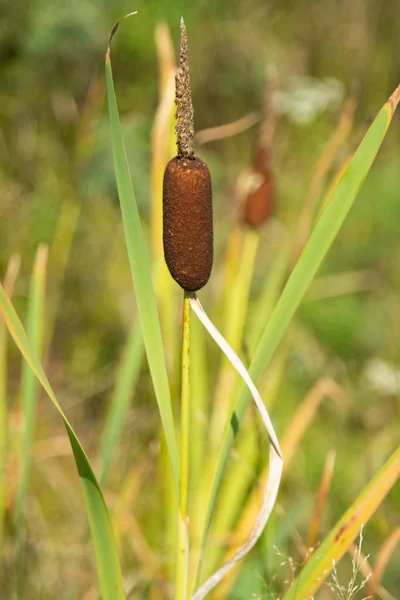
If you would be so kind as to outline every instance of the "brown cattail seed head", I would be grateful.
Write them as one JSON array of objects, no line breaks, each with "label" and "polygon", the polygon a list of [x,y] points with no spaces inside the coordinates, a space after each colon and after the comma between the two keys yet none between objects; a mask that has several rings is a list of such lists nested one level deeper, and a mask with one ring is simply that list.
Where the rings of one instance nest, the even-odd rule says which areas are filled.
[{"label": "brown cattail seed head", "polygon": [[212,189],[210,174],[206,165],[199,158],[189,159],[175,157],[167,165],[164,176],[163,193],[163,235],[165,260],[172,276],[182,288],[188,291],[197,291],[205,285],[210,277],[213,260]]},{"label": "brown cattail seed head", "polygon": [[172,276],[183,289],[192,292],[197,291],[205,285],[210,277],[213,260],[212,191],[210,174],[206,165],[194,155],[194,129],[188,58],[188,50],[186,29],[182,18],[181,30],[180,62],[176,77],[176,91],[177,123],[176,127],[178,155],[168,163],[164,173],[163,192],[163,236],[165,260]]}]

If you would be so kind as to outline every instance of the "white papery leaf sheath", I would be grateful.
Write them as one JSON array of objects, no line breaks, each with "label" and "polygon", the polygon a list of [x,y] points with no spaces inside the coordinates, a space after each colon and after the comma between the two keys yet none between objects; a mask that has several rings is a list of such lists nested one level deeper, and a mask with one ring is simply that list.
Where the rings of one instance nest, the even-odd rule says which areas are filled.
[{"label": "white papery leaf sheath", "polygon": [[278,440],[266,408],[258,391],[245,367],[239,358],[207,316],[197,296],[193,294],[190,299],[192,309],[236,370],[242,377],[249,389],[269,437],[270,447],[269,474],[264,493],[263,502],[252,531],[246,543],[239,547],[234,556],[219,569],[192,595],[191,600],[203,600],[208,594],[241,559],[253,548],[263,531],[274,506],[279,488],[283,465],[283,459]]}]

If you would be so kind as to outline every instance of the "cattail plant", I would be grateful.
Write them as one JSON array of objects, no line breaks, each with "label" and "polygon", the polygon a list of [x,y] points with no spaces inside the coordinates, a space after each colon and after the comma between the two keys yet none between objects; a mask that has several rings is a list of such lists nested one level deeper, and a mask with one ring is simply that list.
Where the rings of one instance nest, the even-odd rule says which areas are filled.
[{"label": "cattail plant", "polygon": [[210,276],[213,260],[213,234],[211,177],[207,165],[197,157],[194,150],[194,128],[186,29],[182,18],[181,23],[181,38],[180,61],[176,79],[176,111],[177,156],[168,163],[164,174],[163,197],[163,236],[165,260],[172,276],[185,291],[194,292],[202,288],[207,282]]},{"label": "cattail plant", "polygon": [[213,259],[212,191],[210,173],[204,162],[197,158],[194,149],[194,126],[188,57],[188,47],[186,29],[182,18],[181,31],[180,61],[176,77],[177,156],[168,163],[164,174],[163,193],[163,235],[165,260],[172,276],[184,291],[182,353],[180,476],[178,530],[176,569],[176,600],[186,600],[188,591],[189,520],[188,515],[188,503],[190,416],[190,307],[198,317],[249,387],[270,438],[271,444],[270,477],[267,483],[263,505],[249,540],[237,551],[236,555],[207,580],[193,596],[193,600],[201,600],[213,589],[238,561],[242,559],[254,545],[261,534],[274,505],[279,486],[283,463],[278,441],[265,407],[243,364],[206,315],[195,293],[205,285],[210,277]]},{"label": "cattail plant", "polygon": [[[177,80],[178,130],[178,156],[167,166],[164,189],[164,227],[165,255],[172,275],[184,291],[182,374],[182,407],[180,423],[180,457],[178,449],[170,389],[177,390],[170,382],[153,282],[159,261],[150,262],[130,175],[114,88],[109,45],[105,62],[112,148],[126,243],[138,311],[139,327],[134,326],[127,358],[120,372],[136,379],[141,363],[143,341],[170,461],[170,474],[179,500],[176,589],[175,600],[202,600],[249,551],[257,541],[274,506],[279,486],[283,464],[279,444],[263,402],[254,384],[261,380],[310,284],[339,231],[372,164],[389,126],[400,97],[400,86],[382,108],[353,156],[344,165],[324,203],[308,240],[266,325],[259,317],[254,345],[250,345],[249,373],[206,315],[196,295],[209,278],[212,264],[212,224],[210,176],[205,166],[195,155],[193,144],[193,116],[190,95],[186,33],[182,22],[182,45],[180,69]],[[223,429],[200,471],[202,479],[205,473],[204,522],[199,519],[203,555],[217,497],[236,436],[252,397],[270,438],[270,458],[266,480],[263,469],[258,488],[263,490],[260,513],[252,507],[250,525],[240,530],[241,536],[230,536],[228,561],[219,568],[219,558],[210,570],[217,569],[203,584],[197,568],[196,585],[188,579],[189,533],[190,529],[188,503],[189,441],[193,442],[189,429],[190,404],[199,390],[189,386],[190,363],[197,375],[197,384],[206,370],[206,361],[189,363],[191,309],[195,313],[246,383],[235,394],[226,418],[217,417]],[[141,597],[159,598],[156,574],[161,564],[154,560],[140,529],[131,513],[132,497],[142,481],[140,463],[136,473],[134,461],[121,489],[104,497],[101,490],[120,429],[130,395],[120,390],[115,402],[119,415],[113,414],[101,454],[103,458],[100,482],[44,371],[38,350],[47,336],[36,336],[43,314],[44,299],[45,255],[41,249],[34,270],[28,310],[27,332],[18,316],[10,298],[15,268],[10,265],[4,288],[0,283],[0,309],[4,323],[32,372],[48,395],[65,427],[81,483],[87,520],[92,534],[94,552],[88,552],[88,558],[95,558],[98,574],[98,589],[79,590],[85,597],[100,596],[105,600],[126,600],[128,581],[139,581]],[[361,493],[306,562],[296,579],[284,593],[284,600],[312,597],[398,479],[400,468],[400,449],[397,449]],[[10,445],[6,444],[9,425],[6,388],[7,378],[5,357],[6,343],[5,329],[0,321],[0,464],[4,472],[0,473],[1,482],[7,485]],[[35,382],[32,374],[26,389],[24,416],[31,419],[22,447],[24,467],[21,472],[17,513],[23,515],[28,504],[25,490],[30,470],[31,450],[39,463],[31,435],[34,402],[30,387]],[[119,558],[122,524],[127,516],[132,523],[123,534],[125,539],[142,548],[138,552],[146,579],[146,590],[140,574],[123,578]],[[7,524],[10,503],[0,486],[0,535],[4,548],[13,534]],[[376,578],[369,583],[377,591],[382,572],[398,536],[395,531],[376,563]],[[297,434],[291,436],[292,457],[299,438],[299,415],[305,423],[304,406],[315,411],[315,399],[311,403],[306,399],[293,420]],[[252,216],[248,223],[249,249],[257,248],[256,218]],[[41,496],[33,515],[40,517],[32,529],[36,532],[42,516]],[[39,578],[40,592],[36,587],[30,595],[58,595],[41,588],[43,578]],[[72,491],[69,467],[66,482],[57,492]],[[59,590],[58,569],[46,570]],[[227,307],[232,301],[232,292],[227,285],[224,290]],[[158,514],[152,510],[149,520],[154,531]],[[258,173],[265,178],[268,154]],[[114,499],[112,520],[106,504]],[[235,501],[227,494],[221,508]],[[290,463],[290,446],[287,442],[285,452]],[[194,367],[200,363],[204,365],[203,373]],[[24,538],[25,523],[21,519],[21,533]],[[167,79],[170,89],[174,83],[169,74]],[[251,597],[253,589],[239,597]],[[85,573],[81,585],[89,584]],[[110,41],[118,27],[118,22],[112,30]],[[162,300],[162,285],[157,290]],[[207,450],[211,447],[209,430]],[[161,228],[153,227],[153,231],[161,233]],[[44,549],[35,541],[34,548]],[[162,221],[160,209],[157,224]],[[162,253],[160,236],[158,251]],[[240,343],[243,336],[235,334]]]},{"label": "cattail plant", "polygon": [[190,303],[189,292],[194,292],[202,288],[210,277],[213,260],[212,191],[210,174],[206,164],[196,157],[194,150],[194,126],[188,58],[187,36],[184,22],[181,18],[181,41],[179,66],[176,76],[176,112],[177,156],[168,163],[164,173],[163,192],[163,239],[165,260],[171,275],[184,291],[182,354],[180,476],[178,530],[176,568],[176,598],[185,600],[187,596],[188,577],[187,573],[188,553],[188,491],[189,469],[190,409]]}]

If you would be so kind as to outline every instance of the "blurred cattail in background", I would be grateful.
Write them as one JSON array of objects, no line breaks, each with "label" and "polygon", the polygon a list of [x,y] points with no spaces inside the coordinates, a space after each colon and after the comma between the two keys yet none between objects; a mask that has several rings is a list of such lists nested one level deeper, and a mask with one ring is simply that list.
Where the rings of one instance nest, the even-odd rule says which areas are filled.
[{"label": "blurred cattail in background", "polygon": [[275,188],[272,169],[273,151],[273,142],[276,120],[277,76],[272,69],[267,72],[267,77],[263,112],[259,138],[254,153],[253,162],[251,172],[247,174],[246,194],[243,206],[242,219],[247,225],[253,228],[258,228],[270,218],[275,208]]}]

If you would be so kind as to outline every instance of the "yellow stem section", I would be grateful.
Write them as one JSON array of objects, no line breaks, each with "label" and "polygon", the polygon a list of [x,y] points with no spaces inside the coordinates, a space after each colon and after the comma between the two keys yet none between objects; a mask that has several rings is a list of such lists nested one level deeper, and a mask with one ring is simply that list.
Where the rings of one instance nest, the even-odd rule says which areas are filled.
[{"label": "yellow stem section", "polygon": [[179,501],[178,528],[176,571],[176,587],[175,600],[187,600],[188,576],[189,542],[188,492],[189,468],[190,413],[190,326],[191,312],[189,294],[185,291],[184,296],[182,334],[182,371],[181,394],[181,433],[180,456],[180,478]]},{"label": "yellow stem section", "polygon": [[[226,319],[224,336],[235,352],[240,353],[248,308],[251,285],[259,243],[259,232],[248,229],[244,234],[240,257],[235,266],[235,278],[232,282],[231,290],[226,308]],[[228,360],[223,357],[217,384],[209,437],[211,446],[219,448],[220,442],[232,409],[232,400],[235,383],[238,379]]]}]

